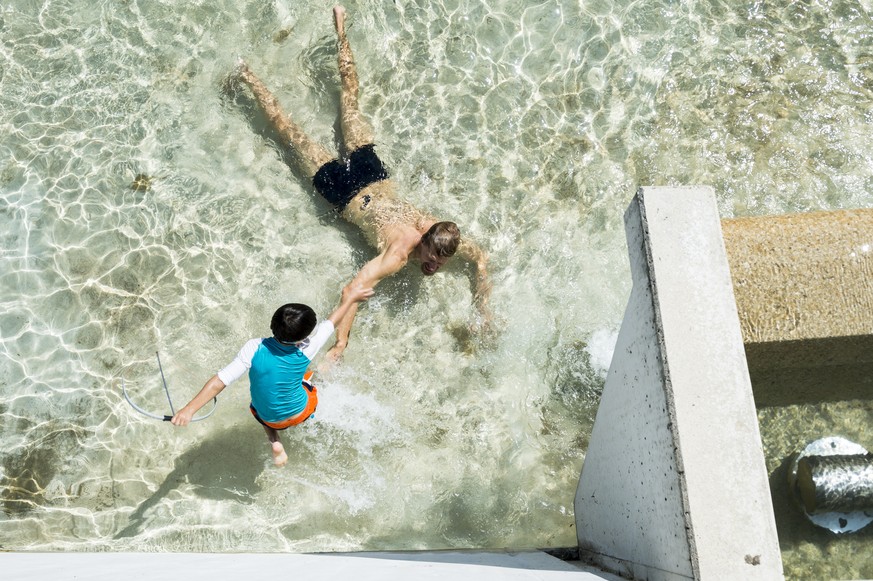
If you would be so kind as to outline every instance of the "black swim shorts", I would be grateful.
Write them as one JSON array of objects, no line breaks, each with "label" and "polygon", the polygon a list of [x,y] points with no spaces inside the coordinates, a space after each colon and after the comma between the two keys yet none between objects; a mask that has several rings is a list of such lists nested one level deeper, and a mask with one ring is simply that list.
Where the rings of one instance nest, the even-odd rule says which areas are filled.
[{"label": "black swim shorts", "polygon": [[375,153],[373,143],[361,147],[352,152],[345,161],[337,159],[331,161],[322,166],[313,177],[313,185],[320,194],[340,211],[362,190],[371,184],[389,178],[388,172]]}]

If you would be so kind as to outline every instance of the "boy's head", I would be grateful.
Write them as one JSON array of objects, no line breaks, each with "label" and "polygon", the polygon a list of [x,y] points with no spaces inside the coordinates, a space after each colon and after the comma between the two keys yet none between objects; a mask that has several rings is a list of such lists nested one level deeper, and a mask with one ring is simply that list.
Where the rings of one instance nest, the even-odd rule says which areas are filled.
[{"label": "boy's head", "polygon": [[295,303],[290,303],[282,306],[273,315],[270,327],[275,338],[283,343],[295,343],[307,337],[316,326],[317,319],[314,311],[307,305]]}]

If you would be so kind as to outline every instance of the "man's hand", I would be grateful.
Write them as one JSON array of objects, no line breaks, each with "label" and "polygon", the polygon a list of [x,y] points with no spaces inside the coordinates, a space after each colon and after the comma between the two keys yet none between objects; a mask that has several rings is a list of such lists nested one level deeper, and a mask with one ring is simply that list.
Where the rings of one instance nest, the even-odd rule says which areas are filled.
[{"label": "man's hand", "polygon": [[351,283],[342,289],[342,302],[348,302],[357,303],[368,299],[375,294],[373,287],[365,288],[360,284]]}]

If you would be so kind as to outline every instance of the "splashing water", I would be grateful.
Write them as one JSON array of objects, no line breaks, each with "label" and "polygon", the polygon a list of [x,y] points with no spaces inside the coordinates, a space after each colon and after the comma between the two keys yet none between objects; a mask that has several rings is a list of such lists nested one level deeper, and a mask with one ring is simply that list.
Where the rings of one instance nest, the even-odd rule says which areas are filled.
[{"label": "splashing water", "polygon": [[[411,268],[380,285],[378,296],[362,309],[343,365],[321,383],[317,419],[285,434],[290,466],[273,470],[262,430],[248,417],[246,381],[227,389],[213,418],[184,430],[139,418],[122,401],[116,378],[123,367],[144,404],[160,409],[163,396],[152,357],[159,348],[174,398],[182,404],[251,337],[266,335],[272,310],[287,301],[310,303],[322,316],[335,305],[341,287],[373,252],[294,172],[244,94],[225,89],[224,79],[242,55],[311,136],[333,148],[339,87],[329,2],[107,2],[11,0],[0,9],[0,300],[0,548],[7,550],[327,550],[574,545],[572,500],[605,371],[630,286],[621,216],[638,184],[712,184],[724,217],[873,205],[871,7],[869,2],[732,3],[683,1],[608,2],[448,0],[404,3],[350,2],[349,33],[362,83],[361,107],[374,125],[379,150],[408,200],[440,217],[454,220],[490,252],[500,333],[490,344],[466,332],[473,315],[468,274],[459,264],[426,281]],[[783,540],[787,573],[804,570],[820,549]],[[871,419],[867,408],[851,413],[846,429]],[[873,576],[869,559],[859,570]]]}]

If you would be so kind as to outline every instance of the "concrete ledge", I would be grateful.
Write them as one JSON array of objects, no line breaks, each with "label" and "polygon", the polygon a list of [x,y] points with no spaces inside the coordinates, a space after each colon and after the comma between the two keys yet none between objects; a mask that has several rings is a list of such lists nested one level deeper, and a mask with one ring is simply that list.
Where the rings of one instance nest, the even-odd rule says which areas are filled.
[{"label": "concrete ledge", "polygon": [[782,579],[782,566],[764,459],[736,307],[714,196],[709,188],[641,188],[625,215],[633,287],[598,411],[575,502],[581,556],[629,577],[641,579]]},{"label": "concrete ledge", "polygon": [[[873,241],[873,209],[864,209],[731,219],[722,221],[725,244],[732,274],[744,340],[748,344],[836,337],[864,336],[873,334]],[[868,354],[868,361],[873,361],[873,354]]]},{"label": "concrete ledge", "polygon": [[866,209],[723,220],[722,225],[756,402],[759,406],[795,404],[868,398],[873,391],[873,287],[873,210]]},{"label": "concrete ledge", "polygon": [[4,578],[19,581],[52,581],[85,580],[91,581],[146,580],[224,581],[287,578],[299,578],[311,581],[334,581],[340,579],[363,581],[453,580],[457,581],[619,581],[614,576],[583,569],[538,551],[507,552],[503,551],[437,551],[421,552],[319,554],[276,554],[118,553],[0,553],[0,567]]}]

